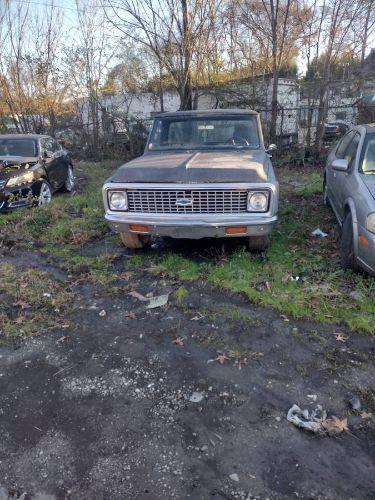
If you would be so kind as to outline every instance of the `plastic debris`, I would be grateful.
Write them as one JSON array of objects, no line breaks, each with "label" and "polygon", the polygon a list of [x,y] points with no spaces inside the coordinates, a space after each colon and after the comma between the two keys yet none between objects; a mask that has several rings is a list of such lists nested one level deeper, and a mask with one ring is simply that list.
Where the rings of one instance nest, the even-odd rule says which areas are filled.
[{"label": "plastic debris", "polygon": [[296,426],[312,432],[316,433],[324,431],[323,427],[322,422],[326,420],[327,414],[320,404],[314,410],[310,412],[307,409],[303,410],[297,405],[295,403],[289,410],[287,416],[287,420],[294,424]]},{"label": "plastic debris", "polygon": [[361,410],[361,402],[359,398],[359,397],[354,395],[349,401],[349,404],[352,409],[357,411]]},{"label": "plastic debris", "polygon": [[229,477],[232,481],[237,482],[239,482],[239,478],[238,474],[234,473],[232,474],[230,474]]},{"label": "plastic debris", "polygon": [[323,238],[328,236],[328,234],[324,232],[319,228],[316,228],[311,234],[312,236],[320,238]]},{"label": "plastic debris", "polygon": [[106,312],[104,309],[99,312],[99,316],[102,317],[106,316]]},{"label": "plastic debris", "polygon": [[163,306],[167,304],[169,298],[169,294],[164,294],[156,297],[152,297],[149,299],[149,303],[146,307],[147,309],[151,309],[156,308]]},{"label": "plastic debris", "polygon": [[193,394],[189,397],[189,401],[191,402],[198,403],[202,401],[204,397],[204,394],[200,392],[193,392]]}]

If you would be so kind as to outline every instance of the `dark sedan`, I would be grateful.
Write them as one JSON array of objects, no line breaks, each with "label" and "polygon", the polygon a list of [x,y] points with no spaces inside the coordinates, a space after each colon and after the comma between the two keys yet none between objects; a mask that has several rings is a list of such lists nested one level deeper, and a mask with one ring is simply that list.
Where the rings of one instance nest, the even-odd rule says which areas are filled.
[{"label": "dark sedan", "polygon": [[51,137],[43,135],[0,135],[0,211],[5,211],[16,208],[34,205],[44,205],[50,202],[54,192],[60,189],[70,192],[74,189],[74,178],[72,161],[67,151],[63,149],[59,143]]},{"label": "dark sedan", "polygon": [[323,138],[324,142],[333,142],[339,139],[344,135],[346,134],[349,129],[348,125],[342,122],[335,122],[333,123],[327,123],[324,128],[324,134]]}]

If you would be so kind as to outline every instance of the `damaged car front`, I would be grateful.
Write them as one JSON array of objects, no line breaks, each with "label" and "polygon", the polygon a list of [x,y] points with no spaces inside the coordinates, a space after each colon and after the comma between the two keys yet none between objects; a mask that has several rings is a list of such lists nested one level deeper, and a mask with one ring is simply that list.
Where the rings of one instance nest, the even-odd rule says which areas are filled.
[{"label": "damaged car front", "polygon": [[[67,181],[70,170],[60,166],[61,160],[65,154],[61,148],[60,158],[52,151],[42,151],[42,141],[53,141],[52,139],[44,136],[20,135],[0,135],[0,212],[6,212],[17,208],[35,205],[43,205],[50,202],[54,190],[65,183],[68,190],[73,186],[71,181]],[[69,162],[68,158],[65,162]]]}]

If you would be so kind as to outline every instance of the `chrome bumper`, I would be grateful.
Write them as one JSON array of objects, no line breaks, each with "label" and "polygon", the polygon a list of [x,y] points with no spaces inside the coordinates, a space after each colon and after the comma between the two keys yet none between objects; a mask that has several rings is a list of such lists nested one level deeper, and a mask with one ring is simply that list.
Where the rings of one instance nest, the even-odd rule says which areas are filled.
[{"label": "chrome bumper", "polygon": [[[177,217],[155,217],[149,214],[115,214],[111,213],[104,216],[112,229],[117,232],[134,232],[139,233],[139,231],[132,231],[128,225],[132,224],[145,225],[149,228],[147,234],[159,236],[169,236],[175,238],[179,238],[198,239],[206,237],[214,237],[218,238],[227,237],[269,235],[273,227],[277,220],[277,216],[269,217],[261,217],[253,218],[246,214],[228,217],[220,216],[207,216],[203,218],[194,217],[189,219],[183,216]],[[225,231],[225,227],[234,227],[236,226],[245,226],[247,230],[246,233],[228,235]]]}]

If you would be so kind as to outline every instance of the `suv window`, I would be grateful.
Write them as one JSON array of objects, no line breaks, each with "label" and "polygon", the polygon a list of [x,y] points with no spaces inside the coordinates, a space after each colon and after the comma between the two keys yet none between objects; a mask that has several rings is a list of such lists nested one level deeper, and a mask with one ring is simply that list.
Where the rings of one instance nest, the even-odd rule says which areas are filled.
[{"label": "suv window", "polygon": [[339,143],[337,148],[336,151],[336,158],[339,159],[344,159],[345,157],[345,153],[348,145],[352,139],[355,133],[355,131],[350,131],[345,135]]},{"label": "suv window", "polygon": [[354,164],[360,140],[360,135],[357,131],[349,144],[346,149],[344,158],[348,161],[349,170],[351,170]]}]

